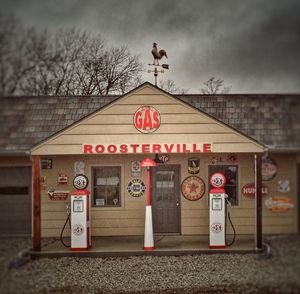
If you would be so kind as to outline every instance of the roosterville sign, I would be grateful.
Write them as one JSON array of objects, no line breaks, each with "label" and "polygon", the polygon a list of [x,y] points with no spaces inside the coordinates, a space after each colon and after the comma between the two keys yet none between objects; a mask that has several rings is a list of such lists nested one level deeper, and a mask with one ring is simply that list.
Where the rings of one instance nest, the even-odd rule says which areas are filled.
[{"label": "roosterville sign", "polygon": [[169,144],[171,143],[164,144],[144,143],[139,144],[82,144],[83,154],[128,154],[133,153],[137,154],[152,153],[205,153],[212,152],[212,143],[203,143],[185,144],[179,143]]}]

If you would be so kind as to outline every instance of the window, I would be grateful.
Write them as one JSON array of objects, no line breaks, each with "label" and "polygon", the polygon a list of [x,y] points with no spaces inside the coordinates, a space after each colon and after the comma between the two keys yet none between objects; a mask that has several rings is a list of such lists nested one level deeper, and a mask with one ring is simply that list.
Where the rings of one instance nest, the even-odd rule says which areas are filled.
[{"label": "window", "polygon": [[[226,178],[226,184],[224,188],[225,189],[225,193],[228,195],[228,199],[231,203],[231,205],[236,206],[238,205],[238,166],[236,165],[210,165],[209,168],[209,179],[212,174],[216,172],[220,172],[224,174]],[[210,185],[210,189],[212,188]]]},{"label": "window", "polygon": [[120,196],[121,192],[121,166],[102,166],[100,167],[96,167],[92,169],[94,182],[93,180],[93,205],[96,206],[108,207],[115,206],[121,206]]}]

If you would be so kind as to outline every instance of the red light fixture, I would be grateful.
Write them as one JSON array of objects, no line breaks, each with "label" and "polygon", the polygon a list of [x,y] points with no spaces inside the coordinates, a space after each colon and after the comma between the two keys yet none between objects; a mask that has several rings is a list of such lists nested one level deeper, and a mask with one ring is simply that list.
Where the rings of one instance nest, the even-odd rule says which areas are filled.
[{"label": "red light fixture", "polygon": [[140,164],[141,167],[150,167],[157,166],[156,162],[149,158],[147,158],[143,160]]}]

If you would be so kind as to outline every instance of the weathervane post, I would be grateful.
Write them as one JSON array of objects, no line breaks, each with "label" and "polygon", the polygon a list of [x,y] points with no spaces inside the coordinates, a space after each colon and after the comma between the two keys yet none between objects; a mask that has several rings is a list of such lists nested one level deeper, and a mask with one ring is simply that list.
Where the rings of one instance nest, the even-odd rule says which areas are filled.
[{"label": "weathervane post", "polygon": [[[153,56],[154,59],[153,64],[147,64],[150,66],[154,66],[154,69],[149,69],[148,72],[149,73],[153,72],[154,73],[155,81],[155,85],[157,88],[157,79],[158,73],[164,73],[164,71],[163,69],[169,69],[169,65],[168,64],[164,64],[160,65],[158,60],[162,59],[164,57],[168,58],[167,55],[166,51],[162,49],[158,51],[157,47],[157,43],[154,42],[153,44],[153,48],[151,52]],[[158,67],[161,67],[162,69],[158,70]]]}]

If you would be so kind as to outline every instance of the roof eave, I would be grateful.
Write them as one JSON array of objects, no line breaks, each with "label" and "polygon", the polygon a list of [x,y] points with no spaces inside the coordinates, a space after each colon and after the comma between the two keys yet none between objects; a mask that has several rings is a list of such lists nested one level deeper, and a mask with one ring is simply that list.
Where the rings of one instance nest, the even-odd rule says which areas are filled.
[{"label": "roof eave", "polygon": [[4,151],[0,151],[0,156],[3,157],[9,157],[18,156],[16,157],[25,156],[30,156],[30,150],[23,150],[21,151],[17,150],[13,151],[9,150],[2,150]]},{"label": "roof eave", "polygon": [[267,146],[267,148],[268,152],[277,153],[300,153],[300,147],[286,147],[282,146],[278,147],[274,146]]}]

